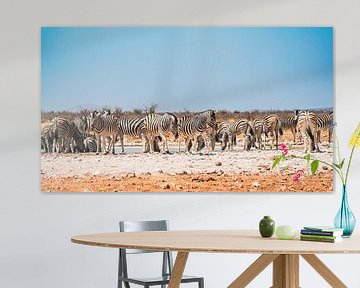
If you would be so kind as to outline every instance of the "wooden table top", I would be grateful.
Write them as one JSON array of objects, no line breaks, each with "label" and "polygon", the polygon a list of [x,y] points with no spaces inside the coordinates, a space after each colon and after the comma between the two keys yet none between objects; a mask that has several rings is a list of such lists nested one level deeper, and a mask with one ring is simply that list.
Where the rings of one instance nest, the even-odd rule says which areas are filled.
[{"label": "wooden table top", "polygon": [[103,247],[169,251],[196,252],[231,253],[270,254],[327,254],[360,253],[360,235],[354,235],[350,238],[345,239],[341,242],[335,243],[331,243],[300,241],[298,237],[291,240],[282,240],[278,239],[274,236],[271,238],[262,238],[257,230],[188,230],[190,231],[142,232],[130,232],[102,233],[86,235],[81,235],[72,237],[71,241],[78,244]]}]

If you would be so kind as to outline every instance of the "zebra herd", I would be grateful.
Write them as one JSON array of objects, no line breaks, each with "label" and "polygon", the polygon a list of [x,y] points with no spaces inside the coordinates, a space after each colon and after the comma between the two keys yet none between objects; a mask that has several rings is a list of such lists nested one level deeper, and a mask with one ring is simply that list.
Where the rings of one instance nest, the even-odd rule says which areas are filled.
[{"label": "zebra herd", "polygon": [[58,152],[94,152],[98,154],[102,151],[106,154],[110,152],[115,154],[115,143],[120,140],[121,152],[124,153],[124,136],[128,136],[142,139],[143,152],[160,152],[169,153],[168,141],[172,139],[179,142],[179,152],[181,139],[185,141],[185,152],[198,152],[204,148],[209,152],[214,151],[216,142],[221,142],[221,150],[233,150],[233,146],[237,143],[237,136],[243,136],[243,149],[248,151],[252,148],[265,149],[267,141],[272,137],[272,143],[270,147],[275,146],[277,148],[284,129],[290,130],[293,135],[293,142],[297,143],[296,134],[300,143],[304,141],[304,151],[319,151],[320,134],[323,129],[329,129],[329,144],[331,140],[331,133],[333,118],[333,112],[316,113],[309,111],[296,110],[293,115],[286,117],[281,117],[276,114],[272,114],[255,118],[251,120],[243,118],[232,122],[226,121],[218,123],[216,119],[216,113],[213,109],[179,117],[171,113],[165,113],[161,114],[151,113],[145,116],[132,118],[110,114],[112,112],[108,110],[103,112],[95,111],[77,118],[73,121],[60,117],[55,117],[50,124],[43,126],[41,132],[41,143],[42,151],[47,153]]}]

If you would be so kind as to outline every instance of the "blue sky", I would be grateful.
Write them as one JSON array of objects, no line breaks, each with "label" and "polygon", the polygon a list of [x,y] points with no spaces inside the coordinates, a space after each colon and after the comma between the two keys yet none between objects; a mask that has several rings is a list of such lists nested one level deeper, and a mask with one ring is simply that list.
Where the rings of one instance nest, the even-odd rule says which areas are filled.
[{"label": "blue sky", "polygon": [[208,109],[244,110],[258,110],[332,107],[334,94],[333,75],[333,29],[329,27],[212,27],[83,27],[42,27],[41,32],[41,100],[43,111],[58,110],[74,110],[82,108],[109,107],[120,107],[125,110],[141,109],[154,103],[158,104],[158,111],[200,111]]}]

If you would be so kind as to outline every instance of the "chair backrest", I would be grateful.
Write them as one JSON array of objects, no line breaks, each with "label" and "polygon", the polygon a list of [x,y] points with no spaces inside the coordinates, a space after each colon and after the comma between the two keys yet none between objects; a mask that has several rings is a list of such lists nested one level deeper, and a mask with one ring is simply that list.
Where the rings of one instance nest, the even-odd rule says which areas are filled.
[{"label": "chair backrest", "polygon": [[123,232],[147,231],[167,231],[168,229],[168,221],[166,220],[157,220],[155,221],[121,221],[119,222],[120,226],[120,231]]},{"label": "chair backrest", "polygon": [[[165,252],[159,251],[141,250],[133,249],[120,249],[119,258],[119,275],[124,275],[122,276],[128,277],[127,270],[127,259],[126,254],[154,253],[159,253],[159,252],[163,253],[162,274],[164,276],[172,273],[173,261],[171,253],[168,251]],[[119,221],[120,228],[120,232],[126,232],[149,231],[167,231],[169,227],[167,220],[159,220],[155,221]]]},{"label": "chair backrest", "polygon": [[[167,231],[169,226],[167,220],[157,220],[153,221],[121,221],[119,222],[120,228],[120,232],[127,232],[148,231]],[[160,251],[142,250],[130,249],[126,249],[126,254],[132,254],[149,253],[153,253],[158,252]]]}]

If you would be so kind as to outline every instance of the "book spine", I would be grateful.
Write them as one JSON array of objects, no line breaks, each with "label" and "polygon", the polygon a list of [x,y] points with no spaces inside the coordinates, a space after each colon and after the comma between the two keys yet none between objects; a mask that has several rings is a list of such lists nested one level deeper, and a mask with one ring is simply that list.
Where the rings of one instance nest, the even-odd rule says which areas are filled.
[{"label": "book spine", "polygon": [[301,241],[307,241],[318,242],[322,242],[335,243],[336,241],[336,239],[330,239],[322,238],[318,238],[300,237]]},{"label": "book spine", "polygon": [[311,235],[328,236],[334,236],[334,232],[330,231],[320,231],[310,230],[306,230],[302,229],[301,232],[301,234],[306,235]]}]

